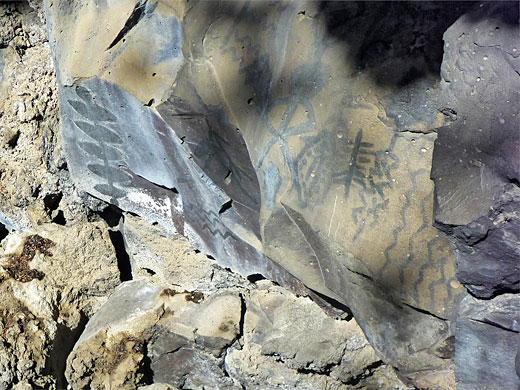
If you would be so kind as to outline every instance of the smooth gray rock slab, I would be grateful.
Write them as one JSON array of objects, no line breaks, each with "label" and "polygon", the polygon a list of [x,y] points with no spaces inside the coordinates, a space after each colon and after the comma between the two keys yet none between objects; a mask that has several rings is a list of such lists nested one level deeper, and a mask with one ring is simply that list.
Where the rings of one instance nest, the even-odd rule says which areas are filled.
[{"label": "smooth gray rock slab", "polygon": [[116,288],[113,294],[110,298],[95,314],[89,321],[85,329],[76,343],[75,348],[83,343],[86,343],[91,337],[96,335],[101,330],[107,327],[116,329],[122,327],[124,330],[124,324],[138,318],[149,311],[156,309],[160,303],[157,299],[163,288],[151,285],[144,279],[138,279],[123,283]]},{"label": "smooth gray rock slab", "polygon": [[509,389],[520,389],[520,374],[517,361],[520,355],[520,313],[518,309],[520,305],[520,296],[513,294],[505,294],[488,301],[481,301],[471,297],[466,298],[461,302],[460,315],[457,322],[455,357],[456,367],[456,376],[459,390],[469,390],[480,389],[484,390]]}]

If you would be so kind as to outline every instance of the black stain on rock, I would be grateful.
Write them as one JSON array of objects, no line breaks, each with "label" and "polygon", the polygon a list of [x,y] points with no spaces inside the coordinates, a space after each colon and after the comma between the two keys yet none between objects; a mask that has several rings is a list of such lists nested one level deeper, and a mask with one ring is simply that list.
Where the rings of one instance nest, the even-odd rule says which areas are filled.
[{"label": "black stain on rock", "polygon": [[9,232],[9,231],[4,224],[0,223],[0,242],[8,236]]},{"label": "black stain on rock", "polygon": [[37,235],[31,235],[26,238],[20,255],[13,254],[8,256],[7,263],[3,266],[11,278],[24,283],[29,282],[34,279],[42,280],[45,275],[44,273],[35,269],[31,269],[29,266],[30,261],[34,258],[35,255],[39,253],[48,256],[52,256],[52,253],[48,250],[56,244],[52,241]]},{"label": "black stain on rock", "polygon": [[185,300],[191,302],[198,304],[204,301],[204,294],[201,292],[196,291],[194,292],[190,292],[185,295]]}]

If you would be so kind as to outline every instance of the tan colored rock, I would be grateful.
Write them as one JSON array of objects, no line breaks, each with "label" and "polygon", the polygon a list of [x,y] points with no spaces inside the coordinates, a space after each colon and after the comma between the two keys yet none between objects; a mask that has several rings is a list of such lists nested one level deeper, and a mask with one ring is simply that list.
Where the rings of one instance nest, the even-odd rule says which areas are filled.
[{"label": "tan colored rock", "polygon": [[102,223],[89,223],[67,227],[51,224],[41,226],[33,233],[13,232],[3,241],[0,250],[1,279],[0,286],[0,342],[3,346],[0,350],[0,389],[7,389],[19,381],[32,386],[39,386],[49,389],[60,389],[64,384],[61,379],[67,354],[87,318],[95,313],[119,282],[119,272],[114,250],[105,227]]},{"label": "tan colored rock", "polygon": [[[236,293],[224,292],[206,298],[201,292],[177,293],[169,286],[153,284],[142,278],[136,280],[125,282],[118,287],[114,294],[89,322],[68,358],[66,375],[73,388],[103,388],[124,389],[141,384],[147,379],[144,375],[145,357],[150,361],[150,366],[157,381],[162,383],[166,378],[172,386],[181,381],[184,375],[189,375],[192,382],[219,383],[229,382],[220,371],[216,359],[224,347],[232,343],[238,334],[241,311],[241,301]],[[170,359],[177,359],[177,352],[183,356],[184,364],[190,367],[198,361],[209,364],[210,370],[216,371],[206,379],[200,372],[176,372],[174,366],[169,366]],[[169,350],[167,340],[171,340],[176,346]],[[206,350],[216,355],[216,358],[205,352]]]},{"label": "tan colored rock", "polygon": [[26,227],[31,225],[25,209],[31,202],[41,196],[40,200],[48,193],[58,193],[57,180],[48,170],[46,159],[53,153],[57,135],[57,97],[55,91],[54,69],[50,57],[50,50],[48,44],[42,44],[25,50],[23,57],[19,56],[14,49],[9,49],[5,57],[4,76],[4,88],[0,88],[0,110],[3,114],[0,118],[0,184],[4,195],[0,200],[0,209],[16,225]]},{"label": "tan colored rock", "polygon": [[259,346],[255,345],[248,350],[241,350],[235,349],[229,352],[226,358],[226,366],[231,375],[236,378],[245,385],[248,390],[290,390],[294,389],[309,390],[323,390],[327,389],[336,390],[349,390],[353,388],[324,375],[310,374],[301,374],[295,369],[290,367],[283,361],[279,361],[275,358],[271,358],[262,354]]},{"label": "tan colored rock", "polygon": [[[85,209],[69,180],[65,161],[62,153],[58,122],[58,108],[55,73],[45,28],[40,19],[42,14],[40,5],[38,13],[23,2],[10,4],[0,3],[0,18],[2,22],[0,29],[0,46],[8,46],[4,49],[0,49],[0,186],[2,194],[0,198],[0,222],[14,228],[26,228],[49,222],[57,217],[60,211],[66,221],[85,217]],[[61,198],[61,194],[66,192],[68,196]]]},{"label": "tan colored rock", "polygon": [[213,268],[208,258],[204,254],[194,252],[185,238],[179,235],[171,235],[159,226],[153,225],[138,217],[130,214],[125,214],[122,230],[134,277],[143,276],[149,276],[150,271],[156,274],[155,278],[190,291],[195,290],[206,290],[208,280],[213,272]]},{"label": "tan colored rock", "polygon": [[[244,322],[244,337],[241,347],[231,348],[226,356],[226,365],[228,372],[248,389],[342,389],[365,388],[375,369],[381,365],[381,361],[367,341],[361,329],[355,320],[335,320],[329,317],[308,298],[296,297],[281,287],[274,286],[269,282],[261,282],[258,289],[251,290]],[[406,389],[390,368],[381,381],[396,388]]]},{"label": "tan colored rock", "polygon": [[[273,286],[267,290],[252,291],[245,319],[246,342],[255,343],[261,346],[263,355],[278,355],[285,359],[293,359],[295,367],[320,371],[326,367],[339,364],[345,349],[355,350],[369,345],[355,321],[349,321],[335,320],[326,316],[320,308],[308,298],[296,297],[289,293],[285,289]],[[372,359],[369,364],[379,360],[372,351]]]},{"label": "tan colored rock", "polygon": [[177,389],[167,384],[159,383],[154,383],[154,384],[143,386],[138,388],[138,390],[177,390]]},{"label": "tan colored rock", "polygon": [[0,312],[0,389],[5,390],[10,389],[16,383],[20,381],[29,385],[35,385],[47,388],[55,388],[55,378],[44,371],[52,350],[52,340],[56,337],[57,329],[57,323],[51,318],[40,318],[33,314],[20,300],[16,299],[12,286],[4,281],[0,286],[1,293]]},{"label": "tan colored rock", "polygon": [[223,348],[231,344],[238,336],[240,332],[240,323],[242,312],[242,302],[240,296],[235,292],[225,290],[219,294],[211,295],[197,306],[193,306],[181,311],[178,316],[180,323],[193,328],[196,343],[204,346],[207,350],[211,351],[217,355],[221,353]]},{"label": "tan colored rock", "polygon": [[100,389],[104,388],[125,389],[139,384],[142,377],[137,371],[141,364],[144,356],[143,343],[139,336],[146,328],[158,320],[161,314],[162,302],[157,299],[162,289],[158,287],[147,286],[144,280],[123,283],[117,288],[109,301],[90,320],[67,360],[67,368],[65,374],[70,385],[74,388],[83,388]]},{"label": "tan colored rock", "polygon": [[414,376],[413,380],[416,384],[418,388],[422,388],[434,390],[457,390],[457,385],[455,375],[455,364],[451,364],[453,365],[447,370],[443,371],[432,371],[428,372],[418,373]]},{"label": "tan colored rock", "polygon": [[[384,389],[401,390],[417,390],[417,387],[404,385],[399,379],[396,374],[396,371],[390,366],[386,365],[382,365],[371,372],[366,371],[367,376],[363,378],[356,388],[361,390],[380,390]],[[448,386],[447,389],[452,390]]]},{"label": "tan colored rock", "polygon": [[191,243],[183,236],[170,234],[158,225],[154,225],[141,218],[125,212],[122,227],[126,250],[129,256],[134,278],[143,277],[162,283],[167,283],[182,291],[203,291],[207,292],[238,285],[249,284],[243,278],[220,267],[215,260],[210,259],[205,255],[194,250]]}]

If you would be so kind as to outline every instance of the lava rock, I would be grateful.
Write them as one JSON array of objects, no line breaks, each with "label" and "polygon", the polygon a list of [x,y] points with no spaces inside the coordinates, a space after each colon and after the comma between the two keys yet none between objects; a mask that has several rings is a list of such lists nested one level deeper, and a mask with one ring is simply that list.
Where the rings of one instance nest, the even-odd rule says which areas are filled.
[{"label": "lava rock", "polygon": [[456,345],[456,351],[455,355],[457,383],[460,390],[481,389],[515,389],[520,387],[520,375],[514,365],[519,356],[520,326],[520,315],[518,311],[520,304],[520,297],[516,294],[503,294],[491,300],[482,301],[469,296],[461,302],[460,316],[457,320]]},{"label": "lava rock", "polygon": [[[431,226],[433,188],[429,174],[435,134],[427,134],[445,120],[434,109],[438,84],[434,78],[442,59],[441,34],[466,8],[400,3],[385,4],[293,2],[283,3],[244,2],[180,2],[170,8],[158,1],[97,4],[49,0],[45,1],[50,39],[57,68],[64,147],[72,177],[82,190],[160,225],[171,234],[183,234],[202,251],[243,276],[261,274],[301,295],[309,295],[345,310],[347,305],[379,354],[408,378],[449,370],[451,363],[445,345],[452,337],[456,303],[465,293],[455,280],[455,261],[447,240]],[[406,101],[413,100],[413,111],[405,115]],[[159,56],[168,46],[170,56]],[[160,20],[172,28],[156,26]]]},{"label": "lava rock", "polygon": [[456,114],[456,120],[449,126],[440,128],[435,146],[431,176],[435,183],[435,211],[434,215],[436,226],[450,237],[457,255],[457,278],[475,295],[486,298],[505,291],[520,291],[520,267],[519,259],[520,219],[515,210],[519,208],[520,157],[518,151],[520,147],[520,96],[517,92],[520,88],[520,50],[517,39],[519,34],[518,7],[512,3],[487,3],[461,18],[445,33],[445,54],[443,63],[440,99],[443,109]]}]

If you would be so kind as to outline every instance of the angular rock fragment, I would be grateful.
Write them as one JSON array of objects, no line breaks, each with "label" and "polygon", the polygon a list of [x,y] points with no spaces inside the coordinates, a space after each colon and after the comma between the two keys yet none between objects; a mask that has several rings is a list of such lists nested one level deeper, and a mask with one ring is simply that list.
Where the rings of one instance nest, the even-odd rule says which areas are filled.
[{"label": "angular rock fragment", "polygon": [[[67,368],[65,372],[68,383],[74,388],[101,388],[109,386],[115,388],[127,388],[134,384],[140,384],[144,374],[140,371],[145,355],[144,343],[138,335],[146,328],[146,319],[157,319],[161,310],[162,301],[156,300],[162,289],[158,287],[147,285],[142,279],[121,284],[110,298],[91,319],[87,324],[84,330],[67,359]],[[96,374],[91,376],[92,371]]]},{"label": "angular rock fragment", "polygon": [[167,384],[161,383],[155,383],[153,384],[139,387],[138,389],[141,390],[178,390],[175,388]]},{"label": "angular rock fragment", "polygon": [[73,387],[89,387],[96,388],[110,385],[113,389],[126,388],[130,386],[151,384],[151,372],[155,382],[182,388],[204,388],[212,389],[237,388],[221,369],[220,355],[223,349],[232,343],[238,335],[241,315],[241,299],[236,292],[226,291],[206,297],[200,292],[177,292],[168,286],[153,285],[143,278],[122,283],[103,307],[92,317],[68,358],[66,377]]},{"label": "angular rock fragment", "polygon": [[129,214],[125,214],[122,229],[126,249],[129,255],[133,277],[154,275],[155,278],[190,291],[197,290],[210,290],[208,283],[215,271],[207,257],[200,253],[195,253],[190,247],[186,239],[179,235],[172,235],[159,226],[155,226],[140,218]]},{"label": "angular rock fragment", "polygon": [[327,316],[308,298],[296,297],[283,288],[277,287],[267,282],[261,282],[258,290],[253,290],[246,304],[247,309],[244,322],[244,337],[242,345],[231,348],[225,358],[226,370],[247,389],[334,389],[371,388],[369,383],[371,375],[381,381],[380,388],[394,388],[405,389],[391,369],[385,375],[375,375],[373,371],[386,369],[373,349],[367,342],[360,328],[355,321],[335,320]]},{"label": "angular rock fragment", "polygon": [[[282,359],[292,359],[294,368],[323,372],[329,367],[339,365],[342,359],[348,359],[348,354],[344,355],[345,351],[355,351],[365,348],[370,351],[370,359],[363,364],[363,359],[357,360],[352,359],[353,365],[347,366],[351,373],[351,377],[361,374],[367,366],[379,360],[372,349],[366,342],[361,330],[354,321],[340,321],[326,316],[319,307],[307,298],[296,298],[283,289],[274,287],[267,290],[252,291],[244,324],[247,335],[245,342],[260,345],[262,355],[271,356],[278,356]],[[355,364],[363,365],[360,369],[355,369]],[[308,337],[302,337],[305,333]]]}]

